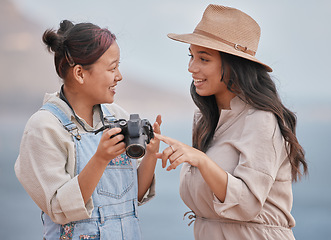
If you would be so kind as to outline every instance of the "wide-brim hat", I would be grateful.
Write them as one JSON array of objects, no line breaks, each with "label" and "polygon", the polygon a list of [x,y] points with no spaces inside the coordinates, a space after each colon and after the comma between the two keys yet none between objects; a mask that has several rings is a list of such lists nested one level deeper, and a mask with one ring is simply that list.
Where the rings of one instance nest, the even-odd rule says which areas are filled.
[{"label": "wide-brim hat", "polygon": [[169,33],[168,37],[174,40],[204,47],[216,50],[230,54],[247,59],[251,61],[256,62],[264,66],[268,72],[272,72],[272,68],[258,60],[255,56],[258,46],[261,31],[259,26],[255,20],[245,13],[237,9],[218,5],[210,4],[205,10],[201,20],[192,33],[184,34],[179,34]]}]

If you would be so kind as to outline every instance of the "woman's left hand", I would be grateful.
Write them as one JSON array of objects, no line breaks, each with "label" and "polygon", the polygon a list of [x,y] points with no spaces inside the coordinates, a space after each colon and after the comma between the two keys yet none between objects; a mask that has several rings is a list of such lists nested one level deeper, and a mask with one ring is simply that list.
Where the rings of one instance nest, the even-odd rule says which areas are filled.
[{"label": "woman's left hand", "polygon": [[184,162],[186,162],[193,166],[198,167],[198,169],[200,164],[204,159],[208,158],[206,154],[201,151],[196,149],[181,142],[176,140],[169,137],[163,136],[159,134],[155,134],[155,137],[160,140],[169,145],[169,147],[165,148],[163,152],[157,154],[157,158],[158,158],[162,159],[162,167],[165,168],[167,163],[168,158],[170,163],[170,164],[167,169],[167,171],[174,169],[178,166]]}]

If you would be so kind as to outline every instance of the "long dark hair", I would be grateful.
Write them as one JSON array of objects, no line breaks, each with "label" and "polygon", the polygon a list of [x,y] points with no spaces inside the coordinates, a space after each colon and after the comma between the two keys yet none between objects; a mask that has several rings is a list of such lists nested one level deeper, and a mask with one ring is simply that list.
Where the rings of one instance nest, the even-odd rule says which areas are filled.
[{"label": "long dark hair", "polygon": [[49,29],[44,32],[42,39],[50,52],[54,52],[54,60],[56,71],[60,78],[64,79],[66,75],[68,68],[78,64],[86,68],[97,61],[116,39],[115,35],[105,28],[101,28],[95,24],[89,23],[82,23],[74,24],[68,20],[63,20],[60,24],[60,26],[58,30]]},{"label": "long dark hair", "polygon": [[[292,177],[293,181],[297,181],[303,174],[307,174],[308,168],[303,148],[299,143],[296,137],[296,115],[283,105],[277,91],[275,84],[266,69],[260,64],[232,55],[226,53],[220,52],[222,64],[223,75],[221,81],[227,80],[227,87],[231,92],[235,92],[242,99],[255,108],[260,110],[272,112],[276,117],[282,134],[286,142],[287,146],[288,155],[292,168]],[[196,119],[193,130],[192,142],[194,147],[204,152],[206,152],[213,137],[220,116],[218,107],[216,101],[215,96],[199,96],[196,92],[195,86],[192,81],[190,92],[194,102],[201,112],[201,116]],[[303,173],[300,168],[302,165]]]}]

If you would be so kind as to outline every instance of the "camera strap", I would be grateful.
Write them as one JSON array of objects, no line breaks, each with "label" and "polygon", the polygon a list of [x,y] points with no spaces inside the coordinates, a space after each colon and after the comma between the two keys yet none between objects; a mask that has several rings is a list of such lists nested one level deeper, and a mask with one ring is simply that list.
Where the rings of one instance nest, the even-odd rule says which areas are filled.
[{"label": "camera strap", "polygon": [[[81,119],[76,115],[74,110],[65,96],[64,93],[63,89],[64,85],[62,85],[61,88],[59,95],[60,99],[64,101],[69,107],[71,109],[74,116],[76,120],[83,128],[86,132],[88,132],[95,133],[99,131],[97,130],[95,130],[91,131],[86,129],[85,125]],[[99,105],[98,107],[100,115],[100,117],[103,127],[100,128],[104,128],[105,124],[104,119],[104,115],[100,104],[97,105]]]}]

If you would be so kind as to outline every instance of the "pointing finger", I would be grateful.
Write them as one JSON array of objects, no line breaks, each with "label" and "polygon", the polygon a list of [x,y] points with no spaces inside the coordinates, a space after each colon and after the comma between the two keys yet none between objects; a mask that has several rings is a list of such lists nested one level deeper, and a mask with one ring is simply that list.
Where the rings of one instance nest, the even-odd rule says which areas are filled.
[{"label": "pointing finger", "polygon": [[180,142],[178,142],[178,141],[169,137],[161,135],[157,133],[155,133],[155,137],[160,140],[169,145],[173,145]]}]

